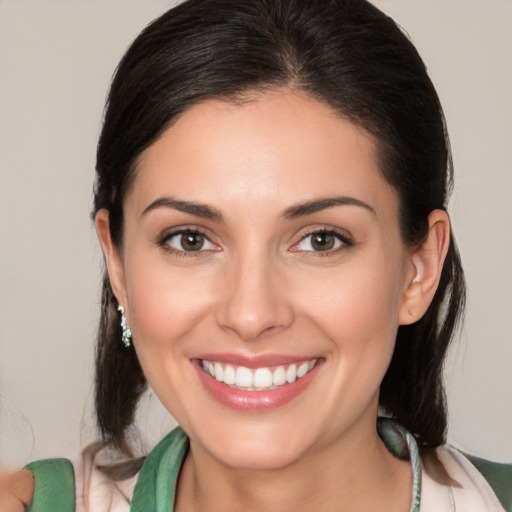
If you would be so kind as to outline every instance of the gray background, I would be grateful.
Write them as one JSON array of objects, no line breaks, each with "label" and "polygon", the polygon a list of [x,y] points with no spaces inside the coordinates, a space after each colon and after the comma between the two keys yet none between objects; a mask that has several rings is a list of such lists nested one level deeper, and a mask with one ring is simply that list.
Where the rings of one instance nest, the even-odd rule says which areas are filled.
[{"label": "gray background", "polygon": [[[19,464],[35,458],[78,453],[79,448],[95,438],[91,408],[93,342],[99,306],[98,292],[101,270],[101,256],[88,215],[91,208],[95,145],[99,132],[104,99],[111,75],[130,40],[150,21],[173,3],[161,0],[43,0],[0,0],[0,457],[4,464]],[[456,187],[450,210],[467,274],[469,289],[467,320],[459,342],[455,344],[446,368],[450,410],[450,441],[479,455],[501,461],[512,460],[512,338],[510,324],[512,313],[512,215],[510,206],[512,189],[512,2],[508,0],[375,0],[376,4],[406,28],[425,60],[445,108],[454,151]],[[169,418],[151,395],[141,407],[142,428],[150,445],[169,428]]]}]

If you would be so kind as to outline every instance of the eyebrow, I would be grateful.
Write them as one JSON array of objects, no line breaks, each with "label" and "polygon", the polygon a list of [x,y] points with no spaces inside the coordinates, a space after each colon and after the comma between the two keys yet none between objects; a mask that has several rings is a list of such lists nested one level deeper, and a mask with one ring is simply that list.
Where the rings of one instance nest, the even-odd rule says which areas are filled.
[{"label": "eyebrow", "polygon": [[[291,220],[312,214],[333,207],[343,205],[356,206],[364,208],[376,216],[375,210],[368,204],[356,198],[344,196],[336,196],[338,197],[323,198],[294,205],[286,209],[281,217],[286,220]],[[206,204],[189,201],[185,201],[177,200],[171,197],[162,197],[155,200],[145,208],[141,215],[142,216],[153,210],[164,207],[223,223],[224,219],[220,211]]]},{"label": "eyebrow", "polygon": [[153,210],[164,207],[191,214],[200,217],[216,221],[217,222],[224,222],[224,219],[221,213],[216,209],[205,204],[194,202],[177,200],[171,197],[162,197],[157,199],[145,208],[141,215],[141,217]]},{"label": "eyebrow", "polygon": [[282,216],[285,220],[290,220],[309,215],[333,207],[341,205],[358,206],[367,210],[376,216],[375,210],[368,204],[356,198],[344,196],[338,196],[334,197],[324,198],[294,205],[286,209]]}]

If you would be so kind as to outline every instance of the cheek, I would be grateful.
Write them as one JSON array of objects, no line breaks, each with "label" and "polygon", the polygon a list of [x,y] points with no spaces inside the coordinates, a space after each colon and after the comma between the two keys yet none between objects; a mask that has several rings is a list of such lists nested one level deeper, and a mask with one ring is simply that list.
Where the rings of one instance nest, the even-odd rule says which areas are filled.
[{"label": "cheek", "polygon": [[127,262],[127,288],[131,326],[138,351],[150,349],[155,353],[155,358],[159,356],[158,352],[163,350],[176,352],[185,346],[188,337],[201,323],[204,317],[211,308],[215,283],[200,271],[189,268],[177,269],[169,264],[164,257],[158,255],[149,257],[132,252],[131,260]]},{"label": "cheek", "polygon": [[[339,268],[329,273],[328,279],[318,280],[308,280],[296,295],[304,306],[303,313],[331,342],[332,356],[335,363],[337,379],[343,382],[339,389],[352,389],[354,398],[372,394],[377,391],[388,366],[393,353],[398,325],[398,315],[401,296],[401,284],[402,267],[397,264],[393,267],[393,259],[375,258],[375,259]],[[340,398],[333,396],[333,401]]]},{"label": "cheek", "polygon": [[396,284],[398,280],[395,272],[388,269],[386,273],[381,273],[376,266],[369,265],[359,268],[355,266],[334,271],[320,285],[312,283],[305,283],[304,289],[300,292],[304,297],[302,301],[306,306],[305,313],[314,318],[336,337],[335,333],[342,333],[355,339],[367,336],[372,338],[376,336],[382,339],[390,329],[394,332],[398,325],[398,315],[401,293],[401,287]]},{"label": "cheek", "polygon": [[145,260],[135,258],[130,263],[131,271],[127,280],[128,301],[130,305],[130,326],[132,330],[135,350],[147,381],[167,410],[177,418],[186,418],[186,404],[190,402],[190,394],[195,386],[189,370],[188,356],[199,340],[205,340],[204,318],[211,309],[212,280],[182,271],[170,270],[170,266],[155,262],[150,264]]},{"label": "cheek", "polygon": [[330,341],[333,366],[332,386],[324,395],[324,401],[339,413],[341,421],[346,421],[346,411],[356,414],[364,409],[367,404],[377,396],[380,385],[389,365],[394,350],[398,323],[398,306],[400,299],[400,289],[397,285],[394,272],[383,273],[373,266],[366,266],[360,271],[354,267],[350,272],[333,272],[322,289],[308,294],[307,308],[304,313]]}]

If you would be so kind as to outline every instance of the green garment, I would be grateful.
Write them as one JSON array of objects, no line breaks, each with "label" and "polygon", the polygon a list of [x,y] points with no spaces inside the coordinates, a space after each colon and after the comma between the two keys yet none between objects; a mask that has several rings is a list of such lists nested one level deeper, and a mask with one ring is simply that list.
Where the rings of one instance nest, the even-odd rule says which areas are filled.
[{"label": "green garment", "polygon": [[[179,471],[190,447],[188,438],[181,428],[177,427],[162,440],[148,455],[138,476],[130,506],[130,512],[172,512],[174,508],[175,493]],[[72,464],[66,459],[50,459],[31,463],[26,467],[33,472],[35,483],[35,491],[32,505],[26,508],[27,512],[75,512],[74,474]],[[401,459],[410,459],[413,473],[413,485],[410,512],[420,512],[421,476],[421,465],[417,444],[413,436],[392,419],[379,418],[377,431],[391,453]],[[512,496],[510,491],[512,479],[512,465],[490,463],[482,459],[468,457],[475,466],[489,482],[506,510],[512,512]]]},{"label": "green garment", "polygon": [[32,503],[26,510],[32,512],[75,512],[75,483],[73,466],[69,460],[65,459],[47,459],[34,462],[25,466],[33,472],[35,487]]}]

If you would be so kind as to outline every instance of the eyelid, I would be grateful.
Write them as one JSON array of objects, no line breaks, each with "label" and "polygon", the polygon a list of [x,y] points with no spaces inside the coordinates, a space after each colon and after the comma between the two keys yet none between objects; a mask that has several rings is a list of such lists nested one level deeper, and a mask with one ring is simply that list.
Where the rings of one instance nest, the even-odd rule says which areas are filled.
[{"label": "eyelid", "polygon": [[[220,251],[220,248],[203,229],[193,226],[182,226],[166,230],[158,237],[157,244],[158,246],[171,253],[180,256],[205,256],[205,253]],[[214,248],[200,249],[196,251],[187,251],[182,249],[178,249],[169,245],[168,241],[172,238],[184,234],[194,234],[203,236]]]},{"label": "eyelid", "polygon": [[[289,250],[295,253],[297,252],[310,253],[320,256],[326,256],[335,254],[345,248],[354,246],[355,244],[352,236],[343,230],[329,226],[320,226],[318,227],[309,229],[301,234],[299,240],[293,244],[293,245]],[[332,235],[341,242],[341,246],[325,251],[303,250],[297,248],[298,245],[306,239],[311,236],[319,233]]]},{"label": "eyelid", "polygon": [[[179,226],[163,231],[156,242],[158,246],[169,252],[179,256],[206,256],[208,253],[222,251],[218,243],[214,242],[204,229],[196,226]],[[289,251],[293,253],[311,253],[307,255],[324,256],[332,255],[342,250],[355,245],[352,235],[344,230],[330,226],[317,226],[309,229],[301,233],[298,240],[290,247]],[[201,249],[194,251],[188,251],[170,246],[167,241],[173,237],[188,233],[197,234],[203,236],[213,248]],[[307,250],[299,249],[297,246],[307,238],[318,233],[333,235],[342,244],[335,248],[322,251]]]}]

